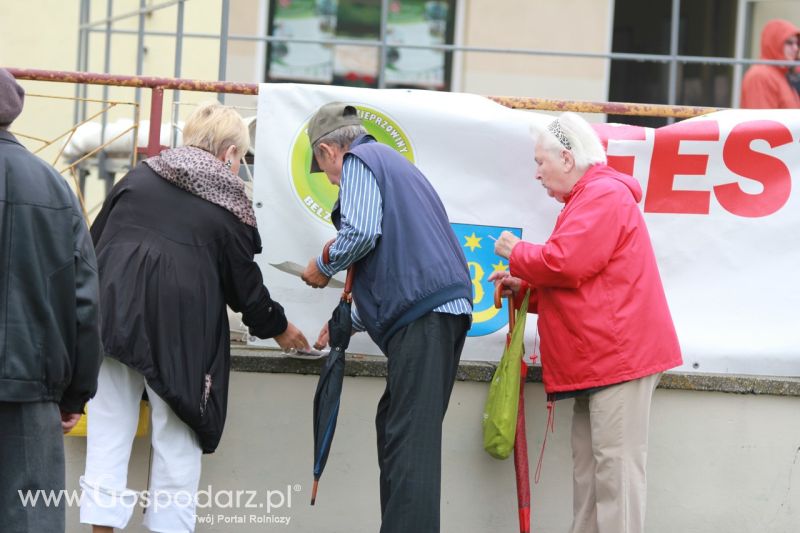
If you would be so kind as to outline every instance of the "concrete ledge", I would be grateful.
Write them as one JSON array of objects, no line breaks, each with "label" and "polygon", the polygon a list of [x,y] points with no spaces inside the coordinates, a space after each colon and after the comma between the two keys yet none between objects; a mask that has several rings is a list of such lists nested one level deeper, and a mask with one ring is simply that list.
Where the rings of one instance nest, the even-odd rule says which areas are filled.
[{"label": "concrete ledge", "polygon": [[[761,394],[779,396],[800,396],[800,378],[741,375],[694,373],[668,372],[662,378],[659,387],[665,389],[746,394]],[[302,374],[318,374],[325,360],[300,360],[283,356],[278,350],[257,347],[232,346],[232,366],[234,371],[247,372]],[[344,375],[354,377],[386,377],[386,361],[384,357],[353,354],[347,355]],[[461,381],[490,382],[497,363],[481,361],[461,361],[456,379]],[[527,382],[541,382],[541,367],[532,367],[528,374]]]}]

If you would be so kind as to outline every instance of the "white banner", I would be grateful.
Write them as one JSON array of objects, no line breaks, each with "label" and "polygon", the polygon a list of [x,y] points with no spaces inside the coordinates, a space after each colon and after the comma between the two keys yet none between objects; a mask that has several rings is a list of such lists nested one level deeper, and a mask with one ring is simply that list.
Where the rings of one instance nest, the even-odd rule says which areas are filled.
[{"label": "white banner", "polygon": [[[755,374],[800,375],[800,281],[794,275],[800,265],[800,193],[791,190],[800,173],[800,111],[726,111],[656,129],[599,124],[595,127],[608,144],[610,164],[635,176],[646,190],[642,206],[653,241],[670,306],[684,354],[684,370]],[[310,290],[298,277],[284,272],[287,261],[305,266],[336,233],[328,218],[338,191],[322,174],[308,174],[311,152],[306,133],[307,122],[320,105],[335,100],[355,104],[369,133],[394,148],[419,167],[440,194],[471,268],[475,299],[474,319],[462,359],[499,360],[505,340],[508,311],[493,309],[493,287],[485,280],[493,270],[507,268],[507,262],[493,254],[493,238],[506,228],[532,242],[543,242],[549,235],[561,207],[536,183],[530,123],[546,124],[553,118],[544,114],[511,110],[476,95],[406,90],[375,90],[313,85],[267,84],[260,86],[257,128],[254,201],[265,252],[257,258],[272,296],[286,307],[288,317],[313,341],[339,299],[340,289]],[[350,350],[359,353],[381,353],[365,334],[354,336]],[[538,352],[535,316],[530,317],[526,339],[527,353]]]}]

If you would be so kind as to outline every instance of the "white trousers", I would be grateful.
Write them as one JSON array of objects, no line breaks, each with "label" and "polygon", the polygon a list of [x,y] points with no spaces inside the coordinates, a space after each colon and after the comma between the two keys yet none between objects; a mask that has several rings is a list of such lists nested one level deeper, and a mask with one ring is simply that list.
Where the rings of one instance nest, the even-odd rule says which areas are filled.
[{"label": "white trousers", "polygon": [[571,437],[574,469],[573,474],[573,502],[574,520],[571,533],[640,533],[644,531],[646,496],[646,468],[651,400],[661,374],[653,375],[608,387],[585,397],[575,398]]},{"label": "white trousers", "polygon": [[[136,508],[145,508],[144,524],[150,531],[162,533],[180,533],[193,532],[195,528],[196,494],[200,477],[202,452],[196,435],[146,383],[142,375],[114,359],[105,357],[100,370],[97,395],[88,403],[88,427],[86,469],[80,480],[83,495],[80,511],[80,523],[107,526],[119,529],[125,528]],[[152,458],[149,487],[145,494],[127,489],[128,466],[138,421],[140,400],[146,388],[151,410]]]}]

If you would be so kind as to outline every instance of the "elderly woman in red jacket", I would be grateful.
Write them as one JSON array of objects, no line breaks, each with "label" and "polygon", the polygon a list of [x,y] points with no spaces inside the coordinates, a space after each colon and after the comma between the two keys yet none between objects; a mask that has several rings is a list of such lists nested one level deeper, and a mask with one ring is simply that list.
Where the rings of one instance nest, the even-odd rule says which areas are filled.
[{"label": "elderly woman in red jacket", "polygon": [[505,231],[496,243],[495,253],[509,259],[510,272],[496,272],[489,278],[515,293],[531,287],[530,311],[538,314],[544,387],[551,400],[575,398],[571,437],[574,465],[574,510],[573,533],[636,533],[644,531],[646,483],[645,471],[651,398],[663,371],[682,364],[680,350],[646,225],[638,205],[643,193],[638,181],[607,166],[603,147],[591,126],[574,113],[564,113],[539,134],[534,156],[538,166],[536,177],[552,198],[564,204],[550,238],[541,245],[522,241]]}]

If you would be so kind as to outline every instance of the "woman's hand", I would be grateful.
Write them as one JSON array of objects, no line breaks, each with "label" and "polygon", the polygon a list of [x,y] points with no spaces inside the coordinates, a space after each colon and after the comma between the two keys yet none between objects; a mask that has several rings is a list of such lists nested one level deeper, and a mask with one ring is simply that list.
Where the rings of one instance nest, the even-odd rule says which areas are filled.
[{"label": "woman's hand", "polygon": [[509,271],[496,271],[489,276],[488,281],[493,281],[496,287],[498,285],[503,285],[502,296],[507,296],[513,294],[516,298],[524,282],[522,279],[511,276]]},{"label": "woman's hand", "polygon": [[294,353],[300,350],[309,350],[310,348],[308,341],[300,330],[290,322],[289,322],[285,331],[274,338],[284,352],[290,353]]},{"label": "woman's hand", "polygon": [[495,242],[494,253],[499,256],[508,259],[510,256],[515,245],[521,240],[512,233],[508,231],[503,231],[500,236]]}]

